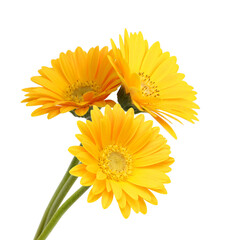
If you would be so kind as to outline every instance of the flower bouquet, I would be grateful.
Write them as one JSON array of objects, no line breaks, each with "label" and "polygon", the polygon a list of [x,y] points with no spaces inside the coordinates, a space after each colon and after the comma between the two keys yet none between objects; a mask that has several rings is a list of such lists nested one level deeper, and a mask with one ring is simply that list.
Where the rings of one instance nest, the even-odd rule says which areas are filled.
[{"label": "flower bouquet", "polygon": [[[166,140],[160,133],[160,127],[153,127],[153,121],[145,121],[143,113],[148,113],[171,135],[176,139],[176,135],[169,123],[171,118],[179,122],[181,118],[193,123],[197,114],[193,109],[200,108],[194,103],[196,93],[191,86],[184,81],[184,74],[178,72],[176,57],[171,57],[168,51],[163,53],[158,42],[149,47],[141,32],[130,34],[125,30],[124,39],[120,36],[119,41],[119,49],[111,39],[112,49],[95,47],[86,52],[80,46],[73,52],[61,53],[58,59],[52,60],[52,67],[42,67],[39,71],[40,76],[35,76],[30,80],[41,86],[22,89],[27,93],[24,101],[29,106],[41,106],[33,112],[32,116],[47,114],[48,120],[60,114],[70,112],[75,116],[86,120],[77,122],[80,133],[76,135],[81,145],[69,147],[69,152],[74,156],[62,180],[56,190],[45,211],[35,236],[33,240],[45,240],[59,220],[78,198],[90,188],[88,195],[88,202],[93,202],[101,198],[102,207],[105,209],[109,207],[114,197],[124,218],[128,218],[132,208],[134,212],[146,214],[147,210],[146,201],[157,206],[157,200],[153,192],[167,194],[164,184],[171,183],[167,173],[171,170],[170,166],[175,160],[170,156],[171,152]],[[63,203],[64,198],[79,176],[81,187]],[[117,91],[118,104],[107,98],[111,93]]]}]

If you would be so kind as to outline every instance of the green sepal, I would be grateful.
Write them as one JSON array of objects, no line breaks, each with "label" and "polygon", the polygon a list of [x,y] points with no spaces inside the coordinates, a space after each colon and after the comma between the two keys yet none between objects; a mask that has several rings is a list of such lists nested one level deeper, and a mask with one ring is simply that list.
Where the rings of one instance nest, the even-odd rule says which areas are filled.
[{"label": "green sepal", "polygon": [[126,93],[126,92],[123,86],[119,89],[119,90],[117,94],[118,101],[122,108],[126,111],[128,111],[129,108],[133,108],[135,114],[137,114],[143,112],[139,110],[132,102],[131,97],[129,93]]}]

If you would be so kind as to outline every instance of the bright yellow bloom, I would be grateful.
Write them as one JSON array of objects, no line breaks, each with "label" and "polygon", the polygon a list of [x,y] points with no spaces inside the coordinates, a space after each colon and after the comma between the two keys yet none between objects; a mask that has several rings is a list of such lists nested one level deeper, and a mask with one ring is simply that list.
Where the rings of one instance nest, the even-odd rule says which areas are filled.
[{"label": "bright yellow bloom", "polygon": [[92,121],[84,123],[78,120],[78,126],[82,134],[75,135],[84,146],[74,146],[69,148],[70,153],[77,157],[82,163],[74,167],[70,171],[71,174],[78,177],[82,177],[80,183],[85,186],[93,186],[88,196],[88,202],[93,202],[102,197],[102,205],[105,210],[111,203],[114,195],[117,201],[122,214],[125,218],[129,218],[131,207],[136,213],[140,212],[144,214],[147,212],[145,201],[157,205],[157,200],[152,191],[165,194],[167,193],[164,184],[170,182],[169,177],[165,174],[171,170],[170,165],[174,162],[173,158],[169,157],[170,151],[170,147],[166,144],[166,140],[163,136],[159,134],[160,127],[152,127],[153,122],[149,120],[145,122],[143,113],[134,118],[134,112],[131,107],[126,113],[117,103],[112,110],[109,106],[106,106],[104,116],[96,106],[91,112]]},{"label": "bright yellow bloom", "polygon": [[197,98],[195,96],[196,92],[191,89],[194,89],[184,81],[184,74],[178,72],[178,66],[176,63],[176,57],[171,57],[168,52],[163,53],[158,42],[155,43],[149,48],[146,40],[144,40],[141,32],[128,35],[128,33],[125,29],[124,42],[121,35],[119,39],[120,45],[120,49],[117,49],[115,43],[111,39],[113,51],[115,56],[115,61],[110,55],[109,59],[120,77],[125,88],[126,92],[130,94],[132,102],[139,110],[150,113],[172,136],[176,138],[176,135],[173,130],[167,122],[171,122],[163,115],[181,122],[172,115],[175,115],[188,121],[198,120],[195,116],[197,113],[192,109],[199,108],[193,101]]},{"label": "bright yellow bloom", "polygon": [[32,113],[32,116],[36,116],[48,113],[48,118],[54,117],[60,113],[63,113],[75,110],[75,114],[82,116],[88,112],[90,106],[95,105],[99,107],[103,107],[107,104],[114,105],[115,103],[111,100],[105,100],[109,94],[116,90],[120,84],[119,78],[115,71],[109,62],[107,55],[113,55],[112,51],[108,51],[108,47],[104,47],[99,51],[99,47],[91,48],[88,53],[87,53],[79,47],[73,52],[68,50],[66,54],[61,53],[59,59],[51,60],[52,68],[44,67],[39,71],[41,76],[32,77],[32,81],[42,86],[43,87],[37,87],[22,89],[27,92],[26,97],[29,97],[22,102],[28,102],[27,106],[43,105]]}]

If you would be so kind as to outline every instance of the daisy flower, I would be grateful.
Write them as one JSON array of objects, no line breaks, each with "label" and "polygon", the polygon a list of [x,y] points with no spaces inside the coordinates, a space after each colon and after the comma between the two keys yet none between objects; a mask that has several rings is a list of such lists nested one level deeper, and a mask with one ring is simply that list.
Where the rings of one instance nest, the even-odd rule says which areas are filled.
[{"label": "daisy flower", "polygon": [[73,146],[69,148],[70,153],[77,157],[82,164],[77,165],[70,170],[70,174],[81,178],[80,183],[84,186],[92,186],[88,196],[88,202],[93,202],[100,198],[104,209],[109,208],[114,196],[118,203],[121,212],[124,217],[129,218],[131,207],[136,213],[140,212],[144,214],[147,212],[146,201],[157,206],[157,200],[152,191],[164,194],[168,193],[163,185],[170,182],[170,178],[165,174],[171,170],[170,165],[175,161],[170,155],[170,147],[166,144],[166,140],[163,136],[159,134],[160,127],[153,127],[153,121],[144,121],[144,115],[140,114],[134,118],[134,111],[131,107],[126,113],[117,103],[112,110],[110,106],[106,106],[104,116],[98,108],[94,106],[94,108],[91,112],[92,121],[87,120],[86,123],[78,120],[78,126],[82,134],[77,134],[76,136],[83,146]]},{"label": "daisy flower", "polygon": [[[194,116],[198,114],[192,109],[199,109],[198,105],[194,103],[196,93],[191,86],[184,81],[184,74],[178,72],[178,66],[176,63],[176,57],[171,57],[169,52],[162,52],[159,42],[154,43],[149,49],[148,42],[144,40],[141,32],[128,35],[128,33],[125,29],[124,41],[120,35],[119,41],[120,43],[120,50],[116,47],[115,43],[111,40],[114,56],[108,56],[112,64],[119,76],[125,89],[126,94],[130,94],[131,103],[140,111],[147,112],[153,116],[175,139],[177,136],[169,124],[170,118],[179,121],[175,116],[177,116],[193,123],[193,120],[199,120]],[[122,103],[119,97],[121,105]]]},{"label": "daisy flower", "polygon": [[112,107],[115,103],[111,100],[105,100],[109,95],[119,87],[120,81],[118,76],[107,58],[108,55],[113,56],[112,51],[108,51],[107,46],[99,50],[99,47],[91,48],[87,53],[79,47],[73,52],[68,50],[66,54],[62,52],[57,60],[51,60],[52,68],[44,67],[39,71],[41,76],[35,76],[31,78],[32,81],[41,86],[23,89],[26,93],[27,98],[21,102],[27,102],[27,106],[33,106],[42,105],[32,113],[32,116],[37,116],[48,113],[48,117],[49,119],[54,117],[61,113],[65,113],[71,111],[76,115],[83,116],[88,112],[90,107],[94,105],[102,107],[109,103]]}]

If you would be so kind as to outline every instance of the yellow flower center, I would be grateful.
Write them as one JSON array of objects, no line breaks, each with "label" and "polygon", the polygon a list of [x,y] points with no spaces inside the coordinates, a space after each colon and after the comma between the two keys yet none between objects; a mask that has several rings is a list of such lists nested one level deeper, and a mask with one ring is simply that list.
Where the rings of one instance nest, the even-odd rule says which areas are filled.
[{"label": "yellow flower center", "polygon": [[151,81],[150,77],[149,75],[145,75],[144,72],[140,72],[139,75],[141,81],[141,85],[142,95],[148,97],[158,97],[159,95],[159,90],[155,82]]},{"label": "yellow flower center", "polygon": [[108,179],[111,179],[117,181],[125,181],[130,173],[131,173],[132,167],[132,160],[131,155],[127,152],[126,148],[116,145],[109,145],[101,152],[101,156],[99,160],[99,166],[102,170],[107,176]]},{"label": "yellow flower center", "polygon": [[108,160],[109,158],[109,165],[108,163],[109,168],[113,171],[122,171],[124,170],[126,165],[126,161],[124,155],[118,152],[111,152],[109,155]]},{"label": "yellow flower center", "polygon": [[66,91],[66,100],[77,102],[82,102],[83,100],[83,95],[86,93],[91,91],[98,92],[99,87],[98,87],[96,83],[91,81],[86,82],[82,82],[76,81],[76,82],[70,85],[69,86]]}]

